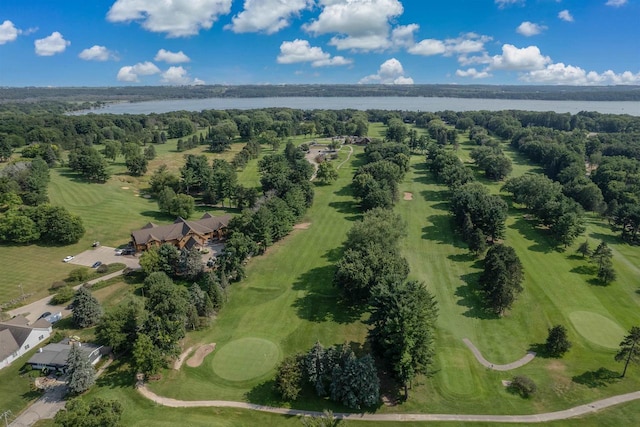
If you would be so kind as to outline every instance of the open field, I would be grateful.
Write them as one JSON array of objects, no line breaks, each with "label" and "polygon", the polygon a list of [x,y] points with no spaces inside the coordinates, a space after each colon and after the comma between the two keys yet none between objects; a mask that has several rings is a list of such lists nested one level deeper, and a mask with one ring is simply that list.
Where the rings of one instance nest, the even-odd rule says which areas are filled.
[{"label": "open field", "polygon": [[[396,210],[408,221],[408,236],[400,243],[411,268],[410,278],[420,280],[434,293],[440,306],[436,358],[432,376],[418,380],[412,387],[410,401],[397,406],[377,408],[380,413],[400,412],[526,414],[557,410],[618,394],[640,389],[640,368],[632,365],[625,380],[617,378],[623,367],[612,359],[622,334],[640,321],[639,303],[640,248],[623,244],[601,219],[589,215],[587,233],[593,247],[602,239],[612,247],[618,279],[608,287],[592,284],[589,263],[574,253],[582,238],[564,252],[556,250],[519,207],[511,207],[505,243],[515,248],[525,269],[524,290],[508,314],[500,319],[484,314],[473,292],[483,264],[468,254],[466,246],[452,228],[448,208],[449,191],[434,181],[424,164],[424,156],[412,156],[410,170],[399,191],[413,194],[411,200],[398,200]],[[339,172],[339,180],[330,186],[317,186],[314,205],[303,220],[309,228],[297,230],[247,265],[247,279],[231,286],[230,301],[209,329],[188,334],[183,348],[202,343],[216,343],[216,350],[198,366],[165,371],[162,380],[149,385],[159,395],[185,400],[216,399],[248,401],[276,406],[288,406],[272,392],[275,361],[287,355],[308,349],[317,339],[326,345],[347,342],[359,348],[365,342],[366,328],[361,322],[362,314],[343,305],[331,280],[347,231],[360,216],[349,186],[354,171],[361,163],[362,147],[355,147],[354,155]],[[130,230],[158,216],[156,203],[134,195],[137,184],[114,178],[100,187],[76,181],[57,172],[52,174],[51,197],[69,204],[68,208],[94,224],[102,242],[117,246],[119,235],[127,238]],[[297,419],[231,409],[171,409],[153,405],[131,389],[133,373],[116,364],[87,395],[119,399],[126,408],[122,425],[277,425],[300,425]],[[540,357],[512,372],[496,372],[481,367],[461,339],[469,338],[489,361],[500,365],[520,359],[529,349],[538,352],[547,335],[547,328],[557,323],[567,327],[573,347],[562,360]],[[609,409],[594,417],[551,423],[564,426],[635,425],[640,423],[640,401]],[[501,382],[517,374],[527,375],[538,383],[538,395],[526,401],[506,391]],[[305,394],[294,407],[303,409],[345,411],[341,407]],[[538,170],[507,146],[502,147],[514,163],[514,176]],[[99,290],[101,301],[116,303],[126,297],[128,284]],[[238,177],[245,186],[259,184],[254,159]],[[468,163],[468,152],[474,147],[462,136],[458,155]],[[498,195],[502,183],[492,183],[476,172],[476,177]],[[50,261],[55,274],[65,275],[71,267]],[[38,272],[23,271],[35,281],[54,280]],[[383,137],[384,126],[371,124],[371,137]],[[50,256],[55,248],[24,247]],[[94,237],[87,235],[77,246],[90,244]],[[388,425],[425,425],[417,423],[384,423]],[[339,162],[346,159],[346,150],[342,150]],[[25,264],[16,254],[13,263]],[[19,408],[20,401],[6,403]],[[4,287],[0,281],[0,302]],[[487,425],[479,423],[463,424],[467,426]],[[351,421],[346,425],[366,425]]]},{"label": "open field", "polygon": [[[425,168],[422,156],[413,156],[411,171],[399,191],[413,193],[413,200],[398,200],[397,209],[409,223],[409,235],[403,242],[403,251],[411,266],[411,277],[425,282],[436,295],[440,305],[437,358],[433,376],[415,383],[411,399],[401,406],[378,409],[384,412],[483,413],[532,413],[559,409],[638,388],[640,375],[636,372],[622,382],[613,377],[622,367],[613,360],[614,349],[597,344],[603,335],[619,341],[619,333],[640,322],[636,278],[637,250],[618,243],[616,237],[592,217],[588,232],[592,239],[607,238],[619,254],[614,261],[620,280],[608,287],[593,286],[581,271],[586,262],[574,255],[575,247],[559,252],[552,248],[544,236],[526,219],[524,211],[513,207],[508,223],[506,243],[514,247],[522,260],[526,274],[523,292],[509,314],[503,319],[492,318],[481,311],[472,292],[482,264],[468,255],[466,247],[452,229],[447,208],[448,190],[435,183]],[[228,343],[249,336],[265,337],[281,346],[283,354],[304,350],[317,338],[328,344],[365,335],[356,315],[344,323],[335,317],[343,310],[334,308],[317,319],[325,321],[316,325],[307,325],[304,313],[295,316],[284,302],[294,300],[292,307],[300,306],[292,295],[300,292],[300,275],[328,300],[335,302],[336,294],[330,283],[332,266],[318,259],[324,253],[333,254],[332,260],[338,259],[340,237],[348,228],[338,229],[340,214],[327,208],[350,203],[350,207],[340,213],[355,216],[349,198],[331,198],[321,186],[306,220],[312,224],[309,230],[299,230],[264,256],[250,261],[247,280],[234,286],[230,304],[222,313],[212,330],[193,334],[189,341]],[[199,368],[167,373],[166,380],[151,386],[156,393],[182,399],[242,399],[265,404],[281,404],[270,390],[270,382],[262,376],[254,381],[228,381],[216,375],[211,365],[214,355]],[[535,358],[533,362],[513,372],[488,371],[479,364],[461,340],[468,337],[492,363],[501,364],[515,361],[544,342],[548,327],[558,323],[567,326],[574,348],[562,359]],[[534,399],[524,400],[507,392],[501,382],[515,374],[526,374],[538,383],[539,393]],[[581,311],[609,319],[612,330],[602,321],[585,336],[578,333],[584,315],[571,314]],[[514,163],[514,176],[532,170],[520,156],[506,148]],[[305,396],[295,407],[317,408],[317,401]],[[342,173],[341,181],[330,188],[343,187],[338,191],[332,190],[335,197],[346,191]],[[329,221],[333,225],[318,232],[318,221]],[[487,182],[497,194],[501,185]],[[349,337],[344,332],[347,326],[355,333]],[[313,335],[308,327],[319,330]],[[318,310],[318,302],[310,306]],[[471,148],[463,145],[462,152]]]}]

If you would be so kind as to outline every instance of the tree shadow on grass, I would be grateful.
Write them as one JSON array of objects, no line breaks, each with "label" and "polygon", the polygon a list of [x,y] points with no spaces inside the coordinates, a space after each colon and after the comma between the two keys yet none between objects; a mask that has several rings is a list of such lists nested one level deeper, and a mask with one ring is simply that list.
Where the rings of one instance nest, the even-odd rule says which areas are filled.
[{"label": "tree shadow on grass", "polygon": [[334,202],[331,202],[327,205],[333,208],[340,213],[343,214],[345,219],[349,221],[356,221],[362,219],[362,215],[358,211],[358,203],[354,201],[338,201]]},{"label": "tree shadow on grass", "polygon": [[360,305],[355,305],[350,302],[344,300],[339,290],[332,285],[335,268],[332,264],[327,266],[321,267],[313,269],[300,275],[293,284],[293,290],[297,290],[300,295],[293,304],[300,318],[314,322],[322,322],[331,321],[342,324],[349,324],[360,319],[364,311],[364,307]]},{"label": "tree shadow on grass", "polygon": [[527,248],[530,250],[536,252],[549,253],[555,249],[549,242],[546,237],[542,234],[542,230],[537,229],[534,223],[528,221],[522,217],[520,217],[511,225],[508,227],[518,231],[526,239],[535,243]]},{"label": "tree shadow on grass", "polygon": [[463,253],[459,254],[451,255],[447,256],[447,258],[453,261],[458,262],[466,262],[475,261],[478,259],[474,254],[470,253]]},{"label": "tree shadow on grass", "polygon": [[545,343],[533,343],[535,344],[531,344],[528,350],[530,352],[534,352],[536,355],[536,357],[543,358],[552,358],[553,356],[548,353],[547,348]]},{"label": "tree shadow on grass", "polygon": [[172,216],[168,214],[158,211],[142,211],[140,215],[151,218],[156,221],[161,222],[167,222],[176,220],[175,216]]},{"label": "tree shadow on grass", "polygon": [[607,245],[614,245],[619,244],[624,242],[620,237],[616,235],[617,236],[606,234],[600,233],[594,232],[596,233],[591,233],[590,232],[589,237],[593,239],[597,242],[596,245],[603,241],[607,243]]},{"label": "tree shadow on grass", "polygon": [[602,367],[597,370],[584,372],[582,375],[572,377],[572,381],[586,386],[590,388],[595,388],[604,387],[617,382],[621,379],[619,372],[613,371]]},{"label": "tree shadow on grass", "polygon": [[424,190],[419,193],[427,202],[440,202],[431,206],[435,209],[446,210],[448,211],[449,207],[450,194],[445,190]]},{"label": "tree shadow on grass", "polygon": [[587,275],[592,276],[597,273],[597,267],[594,265],[581,265],[570,270],[570,272],[583,275]]},{"label": "tree shadow on grass", "polygon": [[478,288],[478,282],[482,272],[476,272],[460,276],[465,283],[456,289],[455,294],[459,299],[456,304],[467,308],[468,309],[462,314],[467,317],[485,320],[492,319],[499,319],[498,315],[490,311],[486,310]]},{"label": "tree shadow on grass", "polygon": [[101,376],[97,378],[96,385],[100,387],[105,387],[113,389],[120,388],[129,388],[134,385],[136,372],[131,366],[127,364],[121,359],[120,359],[113,362]]},{"label": "tree shadow on grass", "polygon": [[274,388],[276,383],[273,379],[259,384],[246,393],[246,399],[252,403],[277,407],[281,407],[286,404],[286,401],[279,397]]},{"label": "tree shadow on grass", "polygon": [[423,234],[421,238],[434,241],[443,244],[450,244],[457,248],[466,248],[466,245],[457,237],[453,231],[451,215],[432,215],[427,218],[431,225],[422,228]]}]

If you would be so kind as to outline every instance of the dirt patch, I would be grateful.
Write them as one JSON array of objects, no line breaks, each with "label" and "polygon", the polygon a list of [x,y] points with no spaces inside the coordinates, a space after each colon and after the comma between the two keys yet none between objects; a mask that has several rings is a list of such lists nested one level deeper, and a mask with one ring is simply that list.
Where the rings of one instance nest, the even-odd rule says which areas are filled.
[{"label": "dirt patch", "polygon": [[127,190],[131,187],[126,186],[122,186],[121,189],[126,190]]},{"label": "dirt patch", "polygon": [[197,367],[201,365],[205,357],[209,354],[215,350],[216,344],[212,342],[211,344],[207,344],[199,347],[191,357],[186,362],[187,366],[192,367]]},{"label": "dirt patch", "polygon": [[512,381],[510,380],[503,380],[501,381],[503,386],[506,387],[510,387],[512,383]]},{"label": "dirt patch", "polygon": [[309,228],[311,224],[312,223],[301,223],[293,226],[294,229],[303,230],[305,230]]},{"label": "dirt patch", "polygon": [[410,192],[404,192],[403,200],[407,200],[408,201],[413,200],[413,194]]}]

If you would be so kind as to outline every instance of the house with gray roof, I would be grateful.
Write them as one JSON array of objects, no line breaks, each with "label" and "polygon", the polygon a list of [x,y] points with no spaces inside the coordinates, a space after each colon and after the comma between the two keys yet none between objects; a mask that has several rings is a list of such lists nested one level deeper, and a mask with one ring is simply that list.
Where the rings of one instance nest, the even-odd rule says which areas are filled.
[{"label": "house with gray roof", "polygon": [[0,323],[0,369],[8,366],[15,360],[48,338],[52,332],[52,327],[50,322],[44,319],[39,319],[31,325],[24,316],[17,316],[9,320]]},{"label": "house with gray roof", "polygon": [[39,349],[27,362],[33,369],[40,370],[66,372],[67,366],[67,361],[70,351],[73,346],[77,346],[82,351],[87,354],[88,358],[92,365],[96,365],[103,355],[108,353],[109,349],[105,346],[88,343],[83,343],[72,341],[66,338],[58,343],[49,344],[44,347]]},{"label": "house with gray roof", "polygon": [[150,222],[141,229],[133,231],[131,235],[133,245],[137,251],[143,251],[155,246],[159,246],[165,243],[169,243],[175,246],[179,249],[185,248],[190,249],[196,247],[203,247],[210,241],[223,238],[232,215],[214,216],[206,212],[199,220],[189,221],[179,217],[172,224],[160,226]]}]

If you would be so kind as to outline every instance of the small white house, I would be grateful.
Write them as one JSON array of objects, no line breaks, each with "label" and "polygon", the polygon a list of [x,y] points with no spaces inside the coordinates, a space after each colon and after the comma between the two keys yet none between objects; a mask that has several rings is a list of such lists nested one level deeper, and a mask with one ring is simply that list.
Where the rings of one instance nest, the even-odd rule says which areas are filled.
[{"label": "small white house", "polygon": [[4,322],[0,322],[0,369],[8,366],[16,359],[20,357],[32,348],[34,348],[49,337],[52,332],[52,327],[50,322],[44,319],[40,319],[30,325],[25,317],[21,316],[17,316]]}]

